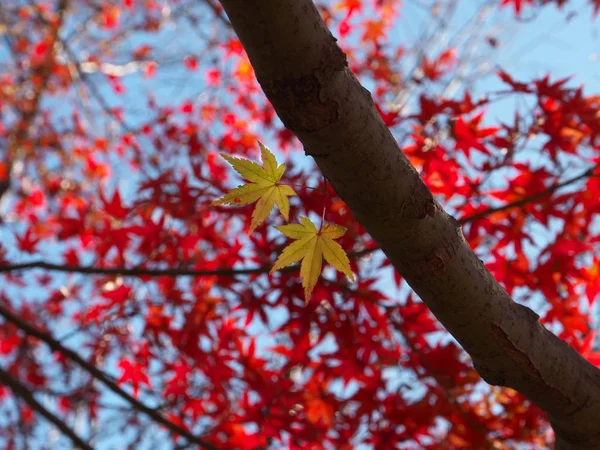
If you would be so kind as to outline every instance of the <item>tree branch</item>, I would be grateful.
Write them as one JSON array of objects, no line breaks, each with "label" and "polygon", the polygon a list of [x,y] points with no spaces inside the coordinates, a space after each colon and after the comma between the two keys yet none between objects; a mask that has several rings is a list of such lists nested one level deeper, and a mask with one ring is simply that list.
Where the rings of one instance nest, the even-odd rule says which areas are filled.
[{"label": "tree branch", "polygon": [[220,0],[248,55],[260,85],[282,121],[302,142],[306,154],[314,158],[318,166],[356,218],[372,236],[398,271],[434,314],[470,355],[478,372],[490,384],[510,387],[524,394],[548,414],[556,435],[557,449],[600,449],[600,372],[567,344],[546,329],[532,310],[514,302],[474,253],[464,238],[459,223],[444,211],[401,150],[377,111],[370,94],[358,81],[349,68],[345,57],[311,0]]},{"label": "tree branch", "polygon": [[44,417],[50,422],[72,441],[74,445],[81,449],[88,450],[93,450],[93,448],[88,444],[69,427],[58,417],[51,412],[35,399],[29,388],[24,385],[14,378],[0,366],[0,382],[11,389],[15,396],[20,398],[35,411]]},{"label": "tree branch", "polygon": [[[141,277],[153,277],[210,276],[233,277],[267,273],[272,269],[270,265],[239,269],[225,268],[210,270],[200,270],[181,268],[158,269],[117,267],[107,268],[88,266],[78,266],[58,264],[38,260],[25,263],[21,263],[0,265],[0,273],[6,273],[36,269],[42,269],[51,271],[92,275],[107,275]],[[458,224],[463,225],[483,218],[497,212],[505,211],[532,203],[552,194],[556,191],[592,175],[599,168],[600,164],[597,164],[574,177],[553,185],[542,191],[512,202],[485,210],[459,219]],[[349,258],[361,258],[381,248],[377,246],[349,253]],[[300,265],[292,265],[278,271],[287,273],[299,270]]]},{"label": "tree branch", "polygon": [[37,268],[52,271],[77,273],[84,274],[144,277],[155,277],[168,276],[172,277],[183,276],[214,276],[231,277],[243,275],[261,274],[269,272],[271,266],[260,266],[255,268],[239,269],[226,268],[211,270],[198,270],[181,268],[161,269],[129,268],[118,267],[112,268],[107,268],[88,266],[76,266],[55,264],[42,261],[33,261],[27,263],[0,265],[0,273],[5,273],[25,270],[29,270]]},{"label": "tree branch", "polygon": [[598,163],[576,176],[559,183],[553,185],[542,191],[512,202],[497,207],[489,208],[483,211],[471,215],[459,220],[459,223],[464,224],[477,220],[490,215],[494,213],[504,211],[523,206],[541,199],[550,195],[561,188],[568,186],[593,175],[594,171],[600,167],[600,163]]},{"label": "tree branch", "polygon": [[47,344],[51,349],[64,355],[73,361],[92,376],[103,384],[110,390],[127,402],[135,409],[143,413],[155,422],[164,426],[173,433],[181,436],[193,443],[207,450],[218,450],[215,446],[194,435],[184,428],[171,422],[155,410],[142,403],[122,389],[105,373],[92,364],[85,360],[75,352],[67,348],[49,334],[40,330],[26,322],[2,305],[0,305],[0,315],[28,335],[36,338]]}]

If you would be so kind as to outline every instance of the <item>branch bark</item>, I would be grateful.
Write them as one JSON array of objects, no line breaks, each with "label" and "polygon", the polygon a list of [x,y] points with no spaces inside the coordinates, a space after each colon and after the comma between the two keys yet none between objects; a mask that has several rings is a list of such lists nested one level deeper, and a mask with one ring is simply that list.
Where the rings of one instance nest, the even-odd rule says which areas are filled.
[{"label": "branch bark", "polygon": [[357,220],[367,229],[396,268],[437,317],[472,357],[476,369],[489,384],[511,387],[521,392],[547,412],[555,431],[557,449],[600,449],[600,372],[573,349],[542,326],[537,315],[530,309],[514,302],[475,255],[463,237],[460,224],[437,203],[382,121],[367,90],[363,88],[347,66],[346,58],[310,0],[220,0],[250,59],[259,82],[286,127],[296,134],[341,198],[348,204]]}]

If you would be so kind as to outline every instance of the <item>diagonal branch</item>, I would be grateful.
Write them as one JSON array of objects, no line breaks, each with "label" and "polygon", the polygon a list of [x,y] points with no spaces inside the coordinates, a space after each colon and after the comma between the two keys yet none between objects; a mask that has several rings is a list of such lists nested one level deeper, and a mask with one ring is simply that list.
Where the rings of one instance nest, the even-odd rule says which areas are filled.
[{"label": "diagonal branch", "polygon": [[93,448],[88,444],[58,417],[51,412],[36,400],[30,389],[17,380],[0,366],[0,383],[10,388],[15,396],[20,398],[32,409],[44,417],[72,441],[74,445],[83,450],[93,450]]},{"label": "diagonal branch", "polygon": [[44,342],[53,350],[62,354],[70,359],[113,392],[127,402],[136,410],[146,415],[155,422],[164,426],[173,433],[183,437],[202,448],[209,450],[218,450],[215,446],[194,435],[189,431],[182,427],[170,421],[157,411],[149,407],[132,396],[122,389],[105,373],[92,364],[85,360],[75,352],[69,349],[55,339],[49,334],[40,330],[23,320],[15,314],[2,305],[0,305],[0,315],[28,335],[36,338]]},{"label": "diagonal branch", "polygon": [[284,125],[300,139],[307,155],[312,156],[339,196],[377,243],[393,265],[438,319],[471,356],[475,368],[489,384],[510,387],[522,393],[548,414],[555,433],[557,450],[600,449],[600,371],[540,323],[538,315],[530,309],[513,301],[473,252],[463,236],[460,223],[444,211],[401,150],[377,111],[371,95],[359,82],[348,66],[346,58],[311,0],[220,0],[250,60],[259,83]]}]

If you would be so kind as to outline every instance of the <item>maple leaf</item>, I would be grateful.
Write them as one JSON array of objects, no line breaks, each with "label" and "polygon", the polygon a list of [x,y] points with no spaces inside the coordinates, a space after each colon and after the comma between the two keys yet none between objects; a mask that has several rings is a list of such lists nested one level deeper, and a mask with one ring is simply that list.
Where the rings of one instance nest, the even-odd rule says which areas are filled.
[{"label": "maple leaf", "polygon": [[481,140],[487,137],[494,136],[500,128],[492,127],[479,128],[481,122],[483,118],[483,111],[471,119],[468,123],[460,115],[457,119],[454,128],[454,132],[456,140],[456,149],[462,149],[468,157],[470,155],[470,151],[472,148],[480,151],[483,153],[489,154],[489,152],[483,144]]},{"label": "maple leaf", "polygon": [[270,273],[290,265],[303,259],[300,272],[305,293],[306,304],[310,299],[311,295],[321,272],[323,257],[331,265],[354,281],[354,275],[351,270],[348,258],[344,250],[334,239],[338,239],[344,235],[346,228],[339,225],[325,222],[319,230],[308,217],[300,217],[301,224],[292,224],[274,227],[286,236],[297,240],[285,248],[277,259]]},{"label": "maple leaf", "polygon": [[140,385],[151,386],[150,379],[146,373],[146,369],[140,362],[126,358],[122,358],[118,365],[121,370],[121,375],[117,382],[118,384],[127,383],[132,383],[134,397],[137,398]]},{"label": "maple leaf", "polygon": [[31,254],[35,253],[37,245],[40,241],[40,238],[34,236],[30,228],[21,236],[16,236],[19,248],[22,251]]},{"label": "maple leaf", "polygon": [[367,20],[364,25],[365,26],[365,30],[362,37],[363,42],[370,41],[377,44],[379,40],[385,36],[385,22],[382,20]]},{"label": "maple leaf", "polygon": [[121,220],[125,218],[129,213],[130,209],[123,206],[119,190],[116,188],[110,201],[105,198],[104,195],[100,194],[100,198],[102,202],[104,207],[104,211],[114,218]]},{"label": "maple leaf", "polygon": [[448,49],[443,52],[435,59],[431,61],[425,56],[423,56],[422,65],[422,69],[425,76],[426,77],[433,81],[438,80],[445,73],[449,71],[456,62],[456,49]]},{"label": "maple leaf", "polygon": [[212,203],[212,205],[245,205],[258,202],[253,212],[250,229],[250,234],[268,218],[273,207],[276,203],[286,221],[289,219],[289,211],[290,207],[288,197],[296,195],[295,191],[288,185],[278,183],[285,171],[285,164],[278,165],[274,155],[259,141],[261,152],[262,166],[250,160],[232,157],[225,154],[220,154],[239,174],[252,183],[239,186],[229,191],[226,195]]},{"label": "maple leaf", "polygon": [[307,420],[316,425],[322,422],[326,427],[332,427],[335,411],[334,407],[323,400],[319,398],[309,395],[307,400],[306,411]]}]

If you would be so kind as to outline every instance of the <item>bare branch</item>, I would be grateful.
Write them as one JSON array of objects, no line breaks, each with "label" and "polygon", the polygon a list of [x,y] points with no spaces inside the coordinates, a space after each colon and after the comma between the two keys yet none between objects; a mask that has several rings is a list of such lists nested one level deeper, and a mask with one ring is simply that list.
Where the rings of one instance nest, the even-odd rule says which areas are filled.
[{"label": "bare branch", "polygon": [[28,335],[36,338],[44,342],[53,350],[61,353],[73,361],[92,376],[132,406],[136,410],[145,414],[154,421],[164,426],[170,431],[187,439],[191,442],[207,450],[218,450],[215,446],[194,435],[189,431],[182,427],[170,421],[157,411],[151,408],[132,396],[122,389],[105,373],[92,364],[85,360],[75,352],[67,348],[62,344],[47,333],[40,330],[23,320],[0,304],[0,315]]},{"label": "bare branch", "polygon": [[599,163],[581,173],[574,177],[553,185],[542,191],[512,202],[496,207],[490,208],[466,217],[460,220],[459,223],[463,224],[477,220],[495,213],[523,206],[534,202],[550,195],[561,188],[568,186],[593,175],[594,171],[600,167],[600,163]]},{"label": "bare branch", "polygon": [[29,388],[21,383],[1,367],[0,368],[0,382],[11,389],[15,396],[20,398],[35,411],[44,417],[50,422],[72,441],[74,445],[83,450],[93,450],[93,448],[88,444],[58,417],[51,412],[36,400]]},{"label": "bare branch", "polygon": [[233,269],[227,268],[211,270],[197,270],[182,268],[163,269],[127,268],[118,267],[112,268],[107,268],[88,266],[76,266],[55,264],[42,261],[34,261],[32,262],[0,266],[0,273],[5,273],[33,269],[38,268],[50,271],[80,273],[85,274],[145,277],[157,277],[168,276],[172,277],[185,276],[212,276],[233,277],[243,275],[248,275],[266,273],[270,271],[270,266],[262,266],[254,268],[242,269]]}]

